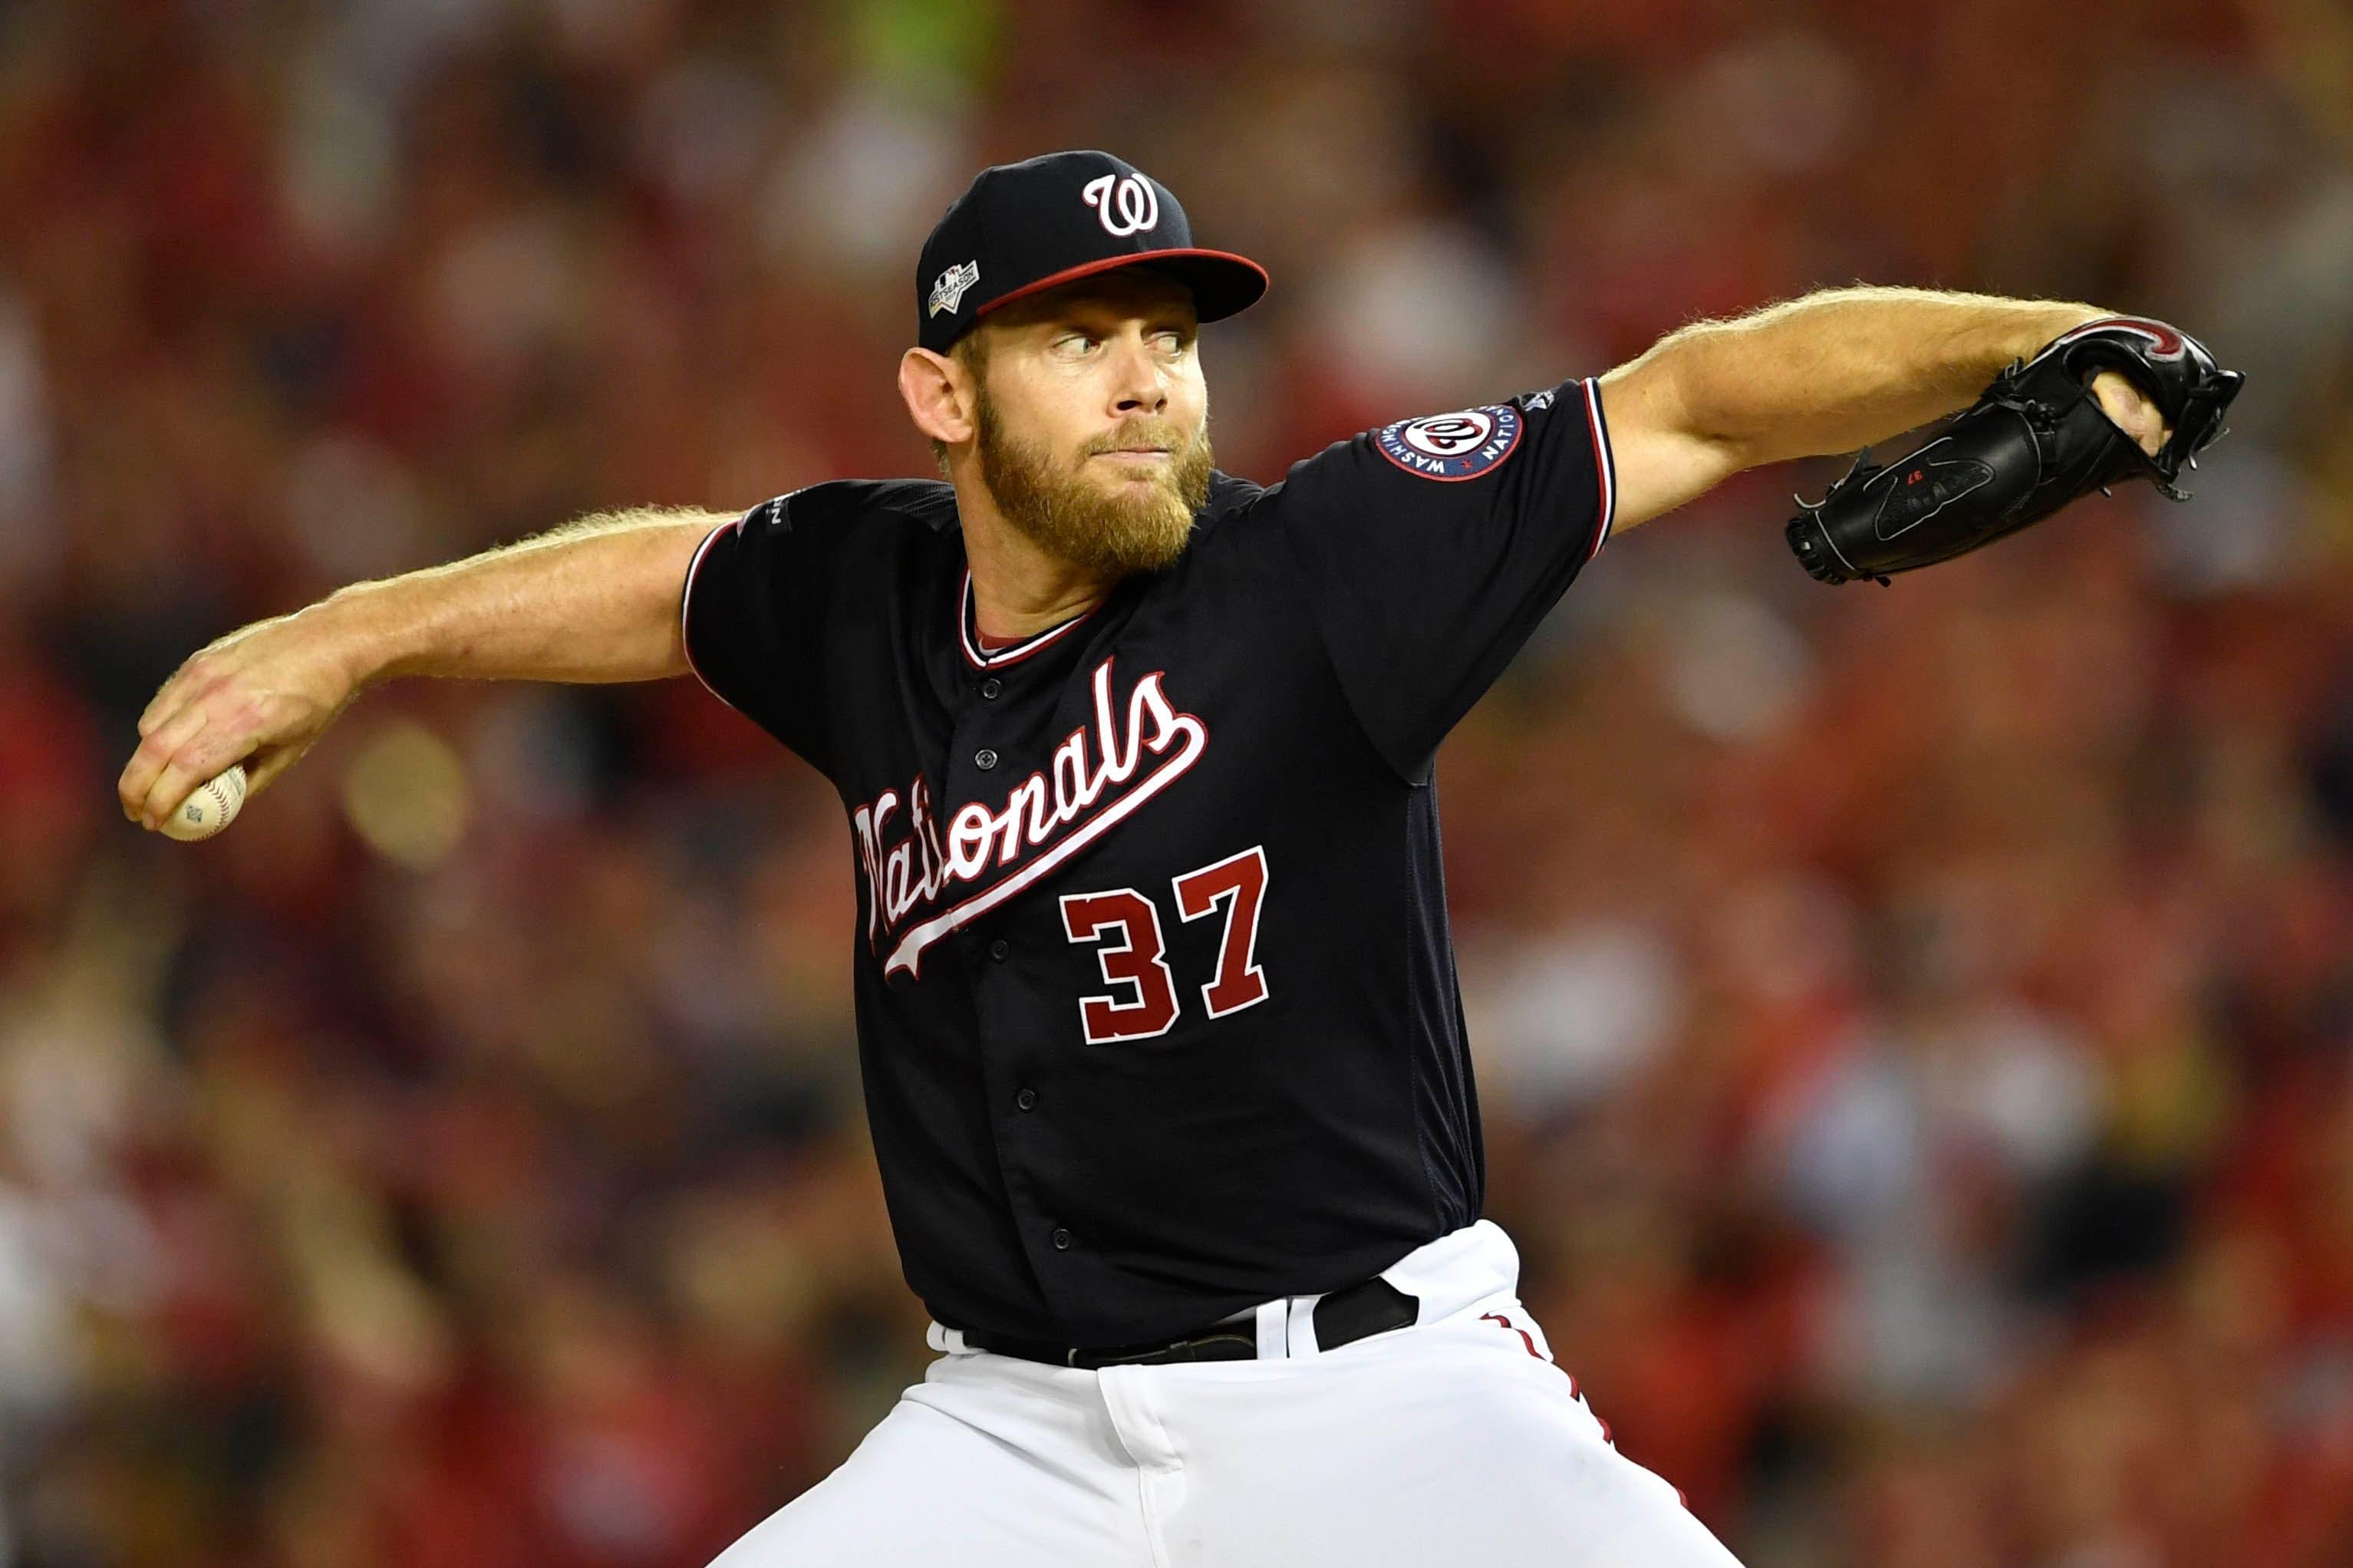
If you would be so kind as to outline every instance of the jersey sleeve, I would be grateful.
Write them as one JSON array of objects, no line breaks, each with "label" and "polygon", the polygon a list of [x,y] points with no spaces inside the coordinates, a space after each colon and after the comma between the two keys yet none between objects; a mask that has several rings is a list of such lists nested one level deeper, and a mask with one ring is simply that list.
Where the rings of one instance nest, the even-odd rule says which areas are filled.
[{"label": "jersey sleeve", "polygon": [[1607,537],[1613,519],[1614,475],[1597,386],[1584,379],[1493,405],[1399,422],[1354,437],[1293,467],[1284,482],[1281,516],[1318,630],[1358,721],[1394,768],[1419,782],[1439,743],[1485,691]]},{"label": "jersey sleeve", "polygon": [[840,567],[842,529],[825,526],[807,490],[764,502],[710,533],[691,559],[681,594],[681,626],[689,666],[709,689],[822,772],[830,773],[831,748],[823,700],[825,616]]}]

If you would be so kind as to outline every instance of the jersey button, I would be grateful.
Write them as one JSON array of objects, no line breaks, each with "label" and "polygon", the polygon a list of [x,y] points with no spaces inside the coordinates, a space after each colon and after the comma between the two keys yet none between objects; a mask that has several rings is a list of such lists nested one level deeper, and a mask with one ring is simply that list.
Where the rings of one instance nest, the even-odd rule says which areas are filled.
[{"label": "jersey button", "polygon": [[1073,1240],[1072,1235],[1068,1229],[1058,1227],[1052,1232],[1050,1239],[1056,1250],[1067,1250],[1071,1247]]},{"label": "jersey button", "polygon": [[993,770],[998,760],[998,754],[993,750],[984,748],[976,752],[974,759],[976,766],[984,771]]},{"label": "jersey button", "polygon": [[990,677],[981,681],[977,689],[979,696],[985,700],[993,700],[1000,695],[1002,689],[1002,683],[997,678]]},{"label": "jersey button", "polygon": [[1018,1109],[1026,1112],[1033,1110],[1038,1100],[1038,1096],[1034,1089],[1023,1088],[1018,1092],[1016,1098],[1016,1102]]},{"label": "jersey button", "polygon": [[1006,939],[998,939],[991,942],[988,950],[991,959],[999,963],[1005,962],[1009,957],[1010,944]]}]

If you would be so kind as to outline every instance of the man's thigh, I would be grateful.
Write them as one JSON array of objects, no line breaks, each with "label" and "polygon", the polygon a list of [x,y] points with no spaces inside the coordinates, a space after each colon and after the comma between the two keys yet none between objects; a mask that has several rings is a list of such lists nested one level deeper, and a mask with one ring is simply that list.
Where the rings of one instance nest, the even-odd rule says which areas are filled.
[{"label": "man's thigh", "polygon": [[1305,1568],[1477,1563],[1483,1568],[1739,1568],[1736,1559],[1684,1506],[1676,1488],[1618,1453],[1558,1367],[1531,1352],[1542,1339],[1522,1339],[1519,1315],[1511,1328],[1472,1321],[1407,1331],[1397,1347],[1351,1346],[1308,1363],[1308,1375],[1253,1384],[1240,1378],[1176,1380],[1164,1399],[1164,1416],[1183,1454],[1182,1501],[1164,1510],[1172,1568]]},{"label": "man's thigh", "polygon": [[934,1568],[944,1563],[988,1568],[1064,1568],[1147,1563],[1134,1472],[1108,1462],[1082,1411],[1032,1398],[1034,1389],[993,1389],[968,1378],[947,1387],[931,1380],[910,1390],[844,1463],[824,1480],[761,1522],[716,1560],[712,1568]]}]

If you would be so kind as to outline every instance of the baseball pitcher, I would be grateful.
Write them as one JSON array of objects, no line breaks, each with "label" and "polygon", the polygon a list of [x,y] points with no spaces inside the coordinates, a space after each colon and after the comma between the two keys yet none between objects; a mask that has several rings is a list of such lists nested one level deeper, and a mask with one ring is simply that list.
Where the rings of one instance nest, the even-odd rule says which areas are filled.
[{"label": "baseball pitcher", "polygon": [[1290,1568],[1462,1563],[1505,1568],[1704,1568],[1734,1561],[1664,1480],[1620,1456],[1517,1294],[1517,1254],[1482,1209],[1483,1151],[1444,900],[1432,754],[1607,541],[1753,466],[1853,449],[1966,407],[1915,454],[1856,471],[1788,527],[1800,563],[1823,580],[1884,579],[1997,540],[2094,487],[2143,475],[2168,490],[2214,435],[2239,380],[2177,329],[2082,305],[1850,288],[1672,333],[1629,365],[1478,406],[1400,420],[1307,458],[1267,488],[1214,468],[1198,330],[1256,301],[1267,275],[1243,257],[1197,246],[1174,193],[1105,153],[1069,152],[983,171],[923,245],[899,387],[944,478],[821,483],[729,516],[652,510],[592,519],[459,563],[366,584],[226,637],[190,659],[155,696],[120,785],[125,812],[152,827],[199,784],[242,761],[263,791],[364,688],[402,675],[615,682],[692,674],[832,782],[850,826],[860,903],[852,952],[865,1102],[905,1279],[929,1310],[934,1361],[843,1466],[730,1549],[724,1568]]}]

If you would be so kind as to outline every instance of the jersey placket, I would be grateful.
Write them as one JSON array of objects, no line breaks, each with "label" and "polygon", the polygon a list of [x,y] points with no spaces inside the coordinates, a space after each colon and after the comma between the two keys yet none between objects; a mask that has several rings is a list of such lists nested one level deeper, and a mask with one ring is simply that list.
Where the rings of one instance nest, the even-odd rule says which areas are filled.
[{"label": "jersey placket", "polygon": [[[1039,1034],[1060,1021],[1041,1016],[1029,994],[1036,968],[1053,955],[1025,952],[1049,926],[1023,914],[1053,906],[1052,895],[1042,886],[956,933],[954,939],[971,980],[981,1071],[996,1139],[998,1171],[1021,1242],[1050,1307],[1060,1317],[1086,1292],[1081,1279],[1093,1266],[1081,1238],[1057,1207],[1042,1148],[1053,1123],[1053,1041]],[[1071,647],[1050,633],[983,663],[963,649],[963,692],[951,728],[944,821],[968,801],[1000,808],[1021,780],[1048,767],[1073,667]]]}]

